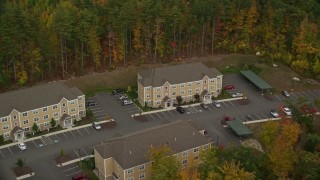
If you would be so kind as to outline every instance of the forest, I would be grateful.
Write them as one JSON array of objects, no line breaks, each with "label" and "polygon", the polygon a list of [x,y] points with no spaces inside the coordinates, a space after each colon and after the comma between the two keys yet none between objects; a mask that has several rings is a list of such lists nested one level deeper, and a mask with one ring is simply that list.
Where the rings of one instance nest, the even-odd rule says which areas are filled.
[{"label": "forest", "polygon": [[316,0],[0,0],[0,85],[17,84],[22,86],[30,83],[46,80],[59,79],[86,74],[87,70],[102,71],[119,67],[125,67],[129,64],[162,63],[173,61],[181,61],[186,58],[226,53],[260,54],[270,62],[284,63],[303,76],[320,79],[320,2]]}]

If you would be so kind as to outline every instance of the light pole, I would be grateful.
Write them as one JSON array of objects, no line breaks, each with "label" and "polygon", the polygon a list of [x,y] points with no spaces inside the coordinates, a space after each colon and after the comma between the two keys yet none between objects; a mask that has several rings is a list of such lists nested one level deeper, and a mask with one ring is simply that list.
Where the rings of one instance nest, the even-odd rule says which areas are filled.
[{"label": "light pole", "polygon": [[217,137],[216,144],[217,142],[217,146],[219,146],[218,142],[219,140],[219,134]]}]

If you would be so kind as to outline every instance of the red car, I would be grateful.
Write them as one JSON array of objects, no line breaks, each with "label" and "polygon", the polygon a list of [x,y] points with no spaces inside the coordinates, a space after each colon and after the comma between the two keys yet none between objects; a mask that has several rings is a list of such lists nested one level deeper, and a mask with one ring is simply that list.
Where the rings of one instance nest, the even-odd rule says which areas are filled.
[{"label": "red car", "polygon": [[226,86],[223,88],[226,90],[231,90],[235,89],[235,86],[231,84]]},{"label": "red car", "polygon": [[84,174],[79,174],[74,176],[73,175],[72,180],[88,180],[87,176]]},{"label": "red car", "polygon": [[226,121],[230,121],[236,119],[234,118],[229,116],[225,116],[224,119]]}]

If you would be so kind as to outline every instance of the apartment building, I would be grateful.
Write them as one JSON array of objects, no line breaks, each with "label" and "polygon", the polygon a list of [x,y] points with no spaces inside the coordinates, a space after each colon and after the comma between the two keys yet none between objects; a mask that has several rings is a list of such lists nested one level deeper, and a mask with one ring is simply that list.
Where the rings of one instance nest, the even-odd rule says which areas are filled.
[{"label": "apartment building", "polygon": [[197,163],[200,163],[199,154],[202,150],[206,150],[211,147],[212,141],[197,130],[191,123],[184,121],[178,121],[173,123],[162,125],[152,128],[124,136],[108,140],[108,141],[103,144],[94,147],[95,166],[96,168],[95,172],[99,179],[104,180],[145,180],[149,179],[152,162],[149,161],[146,155],[150,147],[155,146],[159,146],[165,144],[171,148],[175,156],[182,166],[186,166]]},{"label": "apartment building", "polygon": [[85,95],[77,88],[70,88],[61,82],[53,82],[47,84],[36,86],[29,88],[8,92],[0,94],[0,101],[2,104],[0,107],[0,133],[6,140],[10,139],[16,141],[24,139],[27,133],[32,133],[32,126],[36,123],[41,131],[51,128],[50,122],[53,118],[60,125],[64,128],[71,126],[75,120],[81,120],[81,118],[86,116],[85,105]]},{"label": "apartment building", "polygon": [[211,97],[216,97],[221,94],[222,88],[222,82],[223,76],[217,69],[213,68],[209,68],[200,62],[195,62],[197,63],[192,63],[155,68],[138,72],[138,78],[137,82],[138,86],[138,97],[139,103],[143,106],[147,106],[156,108],[159,107],[168,108],[174,106],[172,105],[178,102],[176,100],[177,96],[181,96],[184,102],[189,102],[195,100],[195,94],[199,95],[200,101],[207,102],[211,102]]}]

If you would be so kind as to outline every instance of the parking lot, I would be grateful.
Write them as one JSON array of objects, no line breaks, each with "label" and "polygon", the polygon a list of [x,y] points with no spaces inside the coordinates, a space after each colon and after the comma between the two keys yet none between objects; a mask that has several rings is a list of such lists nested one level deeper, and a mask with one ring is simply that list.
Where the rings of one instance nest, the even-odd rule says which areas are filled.
[{"label": "parking lot", "polygon": [[[91,110],[96,119],[96,121],[100,121],[107,120],[111,119],[111,117],[108,112],[107,112],[105,108],[104,108],[100,105],[99,104],[96,98],[95,97],[91,97],[87,99],[87,107],[90,111]],[[94,104],[95,105],[88,106],[90,104]]]}]

